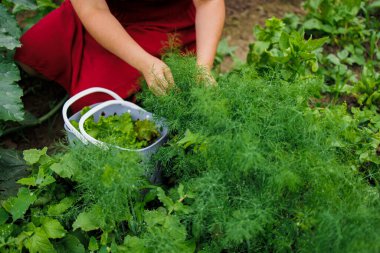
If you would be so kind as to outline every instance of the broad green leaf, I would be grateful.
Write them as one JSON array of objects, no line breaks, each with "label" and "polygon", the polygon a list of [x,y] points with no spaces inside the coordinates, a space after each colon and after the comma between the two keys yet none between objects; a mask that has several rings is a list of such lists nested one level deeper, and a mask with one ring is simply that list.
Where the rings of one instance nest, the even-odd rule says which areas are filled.
[{"label": "broad green leaf", "polygon": [[33,11],[37,10],[37,6],[35,2],[36,1],[30,0],[11,0],[15,5],[13,9],[13,13],[18,13],[22,11]]},{"label": "broad green leaf", "polygon": [[85,253],[85,248],[78,238],[75,236],[70,234],[66,236],[61,240],[55,244],[55,247],[58,253]]},{"label": "broad green leaf", "polygon": [[73,230],[75,230],[79,228],[83,230],[84,231],[89,231],[98,229],[105,225],[105,223],[102,211],[100,207],[98,206],[93,206],[88,212],[84,212],[79,214],[77,218],[73,224]]},{"label": "broad green leaf", "polygon": [[310,1],[307,1],[307,6],[311,8],[313,10],[317,10],[319,6],[323,0],[314,0]]},{"label": "broad green leaf", "polygon": [[204,140],[205,138],[199,134],[195,133],[193,133],[189,130],[187,129],[184,134],[184,137],[177,142],[177,144],[185,149],[191,146],[192,145],[200,145],[204,144],[205,141]]},{"label": "broad green leaf", "polygon": [[145,235],[148,236],[171,238],[173,246],[178,244],[182,244],[186,239],[186,230],[184,226],[180,222],[178,216],[166,214],[164,210],[155,210],[153,211],[144,211],[144,220],[147,225],[147,229],[151,235]]},{"label": "broad green leaf", "polygon": [[[0,82],[0,86],[4,91],[3,87],[7,85],[11,84],[20,80],[19,70],[18,70],[17,66],[11,63],[6,63],[0,62],[0,78],[1,76]],[[1,94],[3,95],[2,98],[3,99],[5,95],[10,95],[8,94]]]},{"label": "broad green leaf", "polygon": [[46,155],[47,149],[47,147],[45,147],[41,150],[35,149],[26,150],[23,152],[24,156],[24,160],[28,163],[26,164],[32,165],[38,163],[41,157],[45,155]]},{"label": "broad green leaf", "polygon": [[69,197],[65,197],[67,198],[62,199],[58,204],[50,205],[47,212],[48,212],[48,215],[53,216],[57,216],[62,214],[72,206],[74,202],[74,198]]},{"label": "broad green leaf", "polygon": [[320,20],[313,18],[306,20],[303,24],[303,28],[306,30],[322,30],[323,26],[323,24]]},{"label": "broad green leaf", "polygon": [[25,247],[31,252],[29,253],[51,253],[56,252],[56,251],[53,246],[49,240],[47,235],[43,229],[41,228],[36,228],[34,233],[31,237],[26,239],[24,243]]},{"label": "broad green leaf", "polygon": [[160,135],[160,133],[158,131],[154,122],[150,120],[144,119],[146,120],[139,120],[135,121],[135,130],[137,133],[137,139],[140,141],[151,141],[154,139],[159,137]]},{"label": "broad green leaf", "polygon": [[175,202],[173,206],[173,210],[177,213],[176,214],[182,213],[183,214],[188,214],[192,211],[190,207],[185,205],[181,202]]},{"label": "broad green leaf", "polygon": [[22,153],[20,151],[0,149],[0,169],[1,173],[0,180],[0,200],[4,200],[12,196],[17,195],[18,190],[21,186],[15,182],[21,178],[28,177],[31,173],[27,171],[25,162],[22,157]]},{"label": "broad green leaf", "polygon": [[113,239],[111,243],[110,251],[113,252],[118,253],[116,252],[120,252],[118,248],[118,246],[116,242],[115,243],[115,239]]},{"label": "broad green leaf", "polygon": [[366,8],[370,9],[373,9],[380,8],[380,0],[378,0],[373,2]]},{"label": "broad green leaf", "polygon": [[33,231],[23,231],[19,234],[17,236],[15,239],[15,243],[18,245],[22,245],[25,240],[26,239],[30,237],[32,235],[33,235],[35,229],[34,227]]},{"label": "broad green leaf", "polygon": [[109,248],[105,245],[103,245],[98,252],[99,253],[107,253],[110,252],[106,249]]},{"label": "broad green leaf", "polygon": [[147,248],[143,245],[145,244],[143,239],[140,239],[139,237],[127,235],[124,240],[124,242],[123,246],[120,247],[120,251],[121,250],[125,252],[143,253],[147,253],[149,252]]},{"label": "broad green leaf", "polygon": [[145,211],[144,214],[144,220],[149,227],[152,227],[157,225],[157,224],[161,225],[165,224],[167,217],[169,217],[165,209],[163,208],[159,208],[159,209],[151,211]]},{"label": "broad green leaf", "polygon": [[180,198],[184,198],[185,197],[184,190],[184,185],[180,183],[178,187],[177,191],[180,197]]},{"label": "broad green leaf", "polygon": [[0,252],[2,252],[1,249],[1,245],[2,241],[6,240],[9,236],[11,236],[12,233],[14,229],[14,225],[12,224],[5,224],[1,225],[0,223]]},{"label": "broad green leaf", "polygon": [[169,212],[169,213],[173,211],[174,202],[173,201],[170,197],[166,196],[166,195],[163,189],[158,187],[157,190],[157,196],[158,198],[164,205]]},{"label": "broad green leaf", "polygon": [[97,240],[96,241],[95,237],[91,236],[90,239],[88,249],[92,251],[95,251],[99,249],[99,246]]},{"label": "broad green leaf", "polygon": [[[2,5],[0,3],[0,34],[4,34],[9,35],[17,39],[21,36],[21,31],[18,26],[16,20],[12,15],[8,13],[7,9]],[[5,47],[5,45],[1,45],[0,43],[0,47]]]},{"label": "broad green leaf", "polygon": [[290,44],[289,46],[289,35],[287,33],[283,32],[281,35],[279,42],[279,47],[281,50],[285,50],[289,48]]},{"label": "broad green leaf", "polygon": [[0,47],[3,47],[9,50],[12,50],[16,48],[21,46],[21,44],[18,39],[10,35],[4,34],[5,33],[0,33]]},{"label": "broad green leaf", "polygon": [[23,107],[21,99],[23,92],[21,88],[14,83],[20,80],[20,76],[19,71],[17,67],[14,63],[0,63],[0,94],[2,94],[2,97],[0,101],[0,120],[7,121],[7,120],[14,121],[19,121],[23,120],[24,116]]},{"label": "broad green leaf", "polygon": [[26,188],[20,188],[17,197],[12,197],[2,203],[3,208],[11,214],[14,221],[22,217],[29,208],[32,203],[37,199],[36,195],[35,195]]},{"label": "broad green leaf", "polygon": [[283,63],[287,63],[291,57],[290,52],[289,50],[282,51],[276,48],[274,48],[269,51],[268,52],[271,58],[271,61],[276,62]]},{"label": "broad green leaf", "polygon": [[102,245],[106,245],[108,244],[109,234],[109,233],[105,231],[105,232],[102,233],[100,240],[100,244]]},{"label": "broad green leaf", "polygon": [[300,52],[299,55],[303,60],[307,61],[311,60],[315,60],[315,54],[307,52],[308,51],[302,51],[304,52]]},{"label": "broad green leaf", "polygon": [[50,166],[50,169],[63,178],[71,178],[74,174],[75,169],[77,165],[75,163],[74,158],[73,160],[70,153],[66,153],[60,160],[61,161]]},{"label": "broad green leaf", "polygon": [[319,68],[319,65],[317,60],[313,60],[312,62],[311,60],[311,68],[313,72],[317,72]]},{"label": "broad green leaf", "polygon": [[70,167],[68,167],[63,164],[59,163],[55,163],[49,168],[61,177],[64,178],[71,178],[73,174],[73,172]]},{"label": "broad green leaf", "polygon": [[349,56],[349,52],[345,49],[340,51],[337,53],[337,55],[340,60],[344,60]]},{"label": "broad green leaf", "polygon": [[29,177],[27,178],[23,178],[17,181],[18,185],[19,184],[30,186],[34,186],[38,185],[36,183],[36,178],[34,177]]},{"label": "broad green leaf", "polygon": [[319,20],[314,18],[310,19],[309,19],[303,24],[303,28],[306,30],[319,30],[323,31],[327,33],[332,33],[334,32],[334,28],[329,25],[323,23]]},{"label": "broad green leaf", "polygon": [[322,47],[325,43],[329,41],[329,38],[327,37],[322,37],[324,38],[315,39],[311,39],[307,40],[306,44],[307,46],[307,50],[312,51],[316,50]]},{"label": "broad green leaf", "polygon": [[228,43],[228,42],[227,38],[223,38],[219,43],[217,49],[217,54],[221,56],[232,56],[234,52],[237,48],[238,47],[231,47]]},{"label": "broad green leaf", "polygon": [[364,56],[359,54],[355,54],[353,55],[347,59],[347,61],[349,64],[353,64],[355,63],[359,65],[360,66],[366,65],[365,64],[366,60]]},{"label": "broad green leaf", "polygon": [[274,17],[273,17],[271,18],[270,18],[265,21],[265,25],[269,28],[274,31],[282,31],[285,26],[285,25],[282,20]]},{"label": "broad green leaf", "polygon": [[49,239],[50,238],[54,238],[52,239],[60,238],[64,237],[66,235],[66,231],[63,227],[58,220],[50,218],[45,217],[41,219],[42,227]]},{"label": "broad green leaf", "polygon": [[262,54],[269,48],[270,44],[270,42],[264,41],[258,41],[254,43],[253,48],[253,53],[257,55],[261,55]]},{"label": "broad green leaf", "polygon": [[8,213],[2,208],[0,206],[0,225],[4,224],[8,219],[9,217]]},{"label": "broad green leaf", "polygon": [[36,0],[37,2],[38,8],[41,9],[51,8],[52,9],[58,8],[58,5],[53,2],[55,1],[49,0]]},{"label": "broad green leaf", "polygon": [[333,54],[329,54],[326,58],[328,60],[332,63],[336,65],[340,65],[340,61],[338,57]]},{"label": "broad green leaf", "polygon": [[38,184],[42,187],[45,186],[46,186],[55,182],[57,180],[53,179],[55,178],[49,175],[48,175],[46,176],[45,176],[41,182],[41,183]]}]

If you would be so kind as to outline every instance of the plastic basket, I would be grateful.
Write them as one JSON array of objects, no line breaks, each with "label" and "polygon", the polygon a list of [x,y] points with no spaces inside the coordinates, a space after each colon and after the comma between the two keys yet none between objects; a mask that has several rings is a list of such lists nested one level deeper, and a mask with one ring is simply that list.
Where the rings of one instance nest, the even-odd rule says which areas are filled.
[{"label": "plastic basket", "polygon": [[[159,120],[153,117],[152,113],[146,111],[140,107],[130,102],[124,100],[114,92],[104,88],[94,87],[83,91],[70,98],[64,105],[62,111],[64,122],[64,127],[67,133],[69,143],[73,143],[78,140],[85,144],[89,144],[90,143],[98,146],[104,148],[111,146],[124,150],[133,151],[141,153],[145,156],[154,153],[167,139],[168,129],[163,122],[163,120]],[[131,116],[132,120],[141,120],[148,119],[154,121],[160,133],[160,138],[149,146],[141,149],[129,149],[102,142],[94,138],[87,133],[84,128],[84,123],[89,117],[94,116],[94,120],[98,121],[99,117],[102,116],[120,115],[128,112]],[[69,117],[67,116],[68,108],[79,99],[90,94],[98,92],[105,93],[111,96],[114,100],[109,100],[104,102],[91,105],[91,109],[82,116],[80,111]],[[77,121],[79,125],[79,131],[71,124],[71,120]]]}]

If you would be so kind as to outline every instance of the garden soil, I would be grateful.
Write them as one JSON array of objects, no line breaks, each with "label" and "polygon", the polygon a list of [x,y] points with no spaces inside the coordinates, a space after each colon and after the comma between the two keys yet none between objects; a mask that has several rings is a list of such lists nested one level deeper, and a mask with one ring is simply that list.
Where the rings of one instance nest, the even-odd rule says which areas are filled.
[{"label": "garden soil", "polygon": [[[281,18],[287,13],[294,12],[292,13],[302,14],[302,9],[300,6],[301,0],[226,0],[227,12],[226,21],[223,36],[228,41],[229,45],[236,48],[235,55],[244,62],[248,51],[248,46],[254,39],[252,30],[255,25],[264,25],[266,19],[273,17]],[[54,152],[57,143],[64,141],[63,120],[59,111],[42,124],[38,126],[24,129],[0,138],[1,147],[22,150],[33,148],[38,148],[49,147],[49,150]],[[41,80],[36,80],[32,78],[23,78],[22,84],[25,94],[23,100],[26,110],[38,117],[43,115],[49,111],[59,100],[65,96],[64,90],[57,84]],[[222,65],[222,70],[226,71],[231,68],[233,64],[231,59],[226,59]]]}]

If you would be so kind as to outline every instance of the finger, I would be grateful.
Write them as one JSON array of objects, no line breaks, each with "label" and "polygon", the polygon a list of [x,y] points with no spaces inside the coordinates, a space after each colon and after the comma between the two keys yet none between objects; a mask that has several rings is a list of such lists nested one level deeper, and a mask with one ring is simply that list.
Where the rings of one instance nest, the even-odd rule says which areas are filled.
[{"label": "finger", "polygon": [[154,95],[159,96],[163,95],[164,93],[164,92],[160,86],[160,85],[157,84],[154,78],[150,79],[148,80],[150,81],[147,81],[149,89],[153,92]]},{"label": "finger", "polygon": [[210,86],[214,86],[214,87],[218,85],[215,79],[212,75],[211,72],[208,76],[209,78],[209,82]]},{"label": "finger", "polygon": [[168,88],[168,83],[163,75],[160,77],[156,76],[154,80],[155,81],[155,85],[163,92],[161,93],[165,93],[165,92]]},{"label": "finger", "polygon": [[157,95],[161,95],[165,94],[166,86],[164,82],[162,82],[162,79],[164,79],[164,77],[163,73],[157,72],[158,71],[154,68],[154,64],[153,66],[149,76],[150,82],[149,81],[151,88],[152,86],[152,91],[154,91],[154,94]]},{"label": "finger", "polygon": [[169,87],[170,88],[171,88],[175,85],[173,76],[171,71],[169,67],[166,67],[164,70],[164,75],[166,80],[167,80]]}]

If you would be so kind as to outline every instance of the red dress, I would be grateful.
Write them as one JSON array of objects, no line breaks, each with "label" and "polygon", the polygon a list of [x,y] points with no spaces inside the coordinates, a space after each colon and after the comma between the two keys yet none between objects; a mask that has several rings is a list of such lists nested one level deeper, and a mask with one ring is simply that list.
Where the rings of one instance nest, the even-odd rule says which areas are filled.
[{"label": "red dress", "polygon": [[[23,63],[31,67],[49,79],[57,82],[62,85],[71,96],[87,88],[96,86],[111,89],[122,97],[127,98],[139,90],[138,80],[141,76],[139,72],[131,66],[103,48],[87,33],[75,12],[70,1],[66,0],[59,8],[50,13],[23,35],[21,39],[22,47],[16,50],[15,60]],[[107,0],[108,5],[112,13],[136,42],[152,55],[159,57],[163,49],[167,44],[168,38],[174,34],[179,40],[183,49],[195,50],[195,9],[192,0]],[[78,101],[72,108],[75,112],[84,106],[109,99],[107,95],[95,94]]]}]

